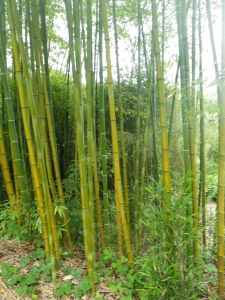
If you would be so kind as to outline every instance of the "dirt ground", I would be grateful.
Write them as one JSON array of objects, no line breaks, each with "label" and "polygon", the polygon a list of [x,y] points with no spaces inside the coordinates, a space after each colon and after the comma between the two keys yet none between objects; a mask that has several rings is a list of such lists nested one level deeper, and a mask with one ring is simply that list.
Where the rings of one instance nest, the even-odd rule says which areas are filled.
[{"label": "dirt ground", "polygon": [[[34,251],[34,246],[28,242],[14,243],[10,240],[5,241],[0,241],[0,264],[3,262],[10,262],[16,266],[20,266],[20,258],[25,256],[29,254],[33,249]],[[37,283],[39,287],[35,294],[37,294],[39,300],[49,300],[58,299],[64,300],[75,299],[72,297],[63,296],[60,298],[54,297],[53,292],[53,287],[52,283],[46,282],[40,277]],[[18,286],[11,286],[7,287],[1,276],[0,279],[0,300],[31,300],[32,298],[28,296],[20,296],[14,292]],[[75,253],[74,251],[74,256],[70,258],[64,258],[64,267],[70,266],[75,270],[78,266],[85,270],[86,270],[86,265],[83,254],[82,250],[77,249]],[[105,300],[110,300],[119,299],[119,295],[110,291],[104,282],[96,285],[96,289],[103,296]],[[68,279],[70,279],[72,283],[76,284],[78,280],[74,278],[70,278],[64,274],[60,269],[57,273],[57,282],[60,283]],[[23,269],[24,275],[28,272],[31,266],[37,264],[37,261],[31,260],[29,264]],[[88,300],[93,299],[90,294],[87,294],[78,299]]]}]

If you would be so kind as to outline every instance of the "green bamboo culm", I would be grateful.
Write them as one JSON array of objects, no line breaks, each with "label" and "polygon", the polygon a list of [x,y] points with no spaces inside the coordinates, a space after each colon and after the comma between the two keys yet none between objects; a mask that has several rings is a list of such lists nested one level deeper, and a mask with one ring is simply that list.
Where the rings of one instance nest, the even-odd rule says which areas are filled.
[{"label": "green bamboo culm", "polygon": [[167,199],[170,199],[171,195],[170,176],[170,165],[169,161],[168,140],[167,130],[166,117],[165,107],[164,90],[164,85],[162,75],[162,68],[160,58],[159,42],[158,25],[157,17],[156,2],[155,0],[152,0],[152,7],[153,27],[153,31],[154,45],[156,64],[157,78],[158,100],[159,109],[160,117],[161,135],[162,155],[162,163],[163,183],[163,187],[165,191],[165,195],[164,199],[165,203],[165,207],[167,204]]},{"label": "green bamboo culm", "polygon": [[69,38],[69,43],[71,63],[72,68],[73,84],[73,92],[75,113],[76,123],[76,138],[78,150],[78,155],[80,174],[81,203],[82,207],[82,216],[84,239],[84,243],[85,255],[88,271],[91,288],[92,293],[94,293],[94,260],[93,249],[90,225],[90,219],[88,187],[86,157],[84,141],[84,131],[83,108],[83,102],[81,96],[81,87],[79,87],[80,82],[78,81],[77,74],[75,59],[74,55],[75,53],[75,49],[73,39],[73,18],[72,13],[73,11],[72,6],[70,1],[64,0],[65,6],[66,7],[67,23]]},{"label": "green bamboo culm", "polygon": [[[47,212],[46,216],[47,220],[49,218],[51,228],[49,231],[50,237],[48,238],[53,239],[54,249],[56,259],[60,260],[59,241],[56,226],[56,221],[54,213],[51,195],[53,196],[53,199],[58,199],[57,198],[52,171],[52,168],[49,150],[48,139],[46,129],[46,119],[44,105],[44,96],[42,87],[43,85],[40,69],[40,61],[39,57],[42,57],[42,49],[39,49],[39,45],[41,44],[40,36],[39,21],[39,12],[38,7],[37,0],[32,0],[31,3],[32,28],[30,29],[32,36],[33,41],[31,45],[33,46],[33,56],[35,69],[33,73],[32,80],[33,94],[35,106],[35,111],[31,110],[32,116],[32,124],[36,124],[34,126],[35,130],[39,130],[41,136],[39,139],[35,131],[34,135],[37,147],[37,150],[40,156],[38,156],[38,163],[42,180],[42,184],[43,188],[45,203],[49,210],[49,215]],[[36,125],[38,129],[35,128]],[[43,156],[40,155],[41,152]]]},{"label": "green bamboo culm", "polygon": [[206,11],[207,15],[210,38],[212,50],[213,58],[214,65],[215,75],[217,83],[217,92],[218,106],[220,102],[220,93],[221,93],[219,85],[220,78],[218,61],[217,57],[215,41],[214,36],[213,26],[211,10],[211,6],[210,1],[212,0],[206,0]]},{"label": "green bamboo culm", "polygon": [[[184,39],[182,27],[183,18],[182,17],[182,8],[181,4],[178,0],[176,3],[177,13],[178,34],[179,50],[179,62],[180,76],[181,92],[182,114],[183,136],[183,146],[185,174],[185,182],[184,187],[186,195],[189,195],[191,191],[190,178],[191,174],[190,155],[189,143],[188,120],[188,112],[186,103],[187,101],[187,84],[185,72],[185,60]],[[190,266],[193,261],[193,247],[189,242],[187,249],[187,265]],[[186,212],[187,217],[190,217],[192,214],[192,204],[191,202],[187,205]],[[190,230],[191,228],[189,228],[189,232]],[[191,227],[191,223],[190,226]]]},{"label": "green bamboo culm", "polygon": [[104,216],[103,214],[104,222],[104,232],[105,244],[105,248],[109,248],[110,244],[110,237],[109,232],[110,228],[109,219],[109,208],[108,193],[108,189],[107,164],[106,143],[106,139],[105,116],[104,93],[103,69],[103,51],[102,47],[103,41],[102,15],[101,13],[102,9],[102,2],[103,1],[99,0],[99,91],[100,113],[100,139],[101,151],[102,173],[103,195],[103,204]]},{"label": "green bamboo culm", "polygon": [[196,266],[198,263],[198,210],[197,191],[196,170],[195,138],[195,125],[194,112],[195,108],[193,106],[193,100],[191,96],[190,83],[189,59],[188,45],[187,26],[187,19],[186,4],[184,0],[181,1],[182,9],[182,21],[183,19],[182,27],[184,40],[184,59],[185,69],[186,91],[187,95],[186,96],[186,100],[188,112],[188,121],[189,143],[190,156],[191,174],[191,179],[192,201],[192,205],[193,225],[194,233],[193,248],[194,262]]},{"label": "green bamboo culm", "polygon": [[[52,276],[54,291],[56,290],[56,276],[54,258],[54,254],[52,234],[52,229],[48,207],[50,199],[48,197],[46,191],[46,183],[44,178],[42,177],[44,172],[43,165],[43,161],[36,161],[36,157],[33,140],[29,123],[29,107],[31,112],[33,129],[38,151],[41,151],[38,129],[37,116],[35,116],[35,106],[32,92],[31,81],[30,81],[26,54],[21,32],[20,31],[20,26],[17,8],[14,0],[7,0],[7,13],[11,31],[11,39],[13,47],[14,63],[16,72],[17,86],[18,86],[20,103],[28,149],[31,169],[34,183],[35,190],[37,197],[37,202],[42,223],[43,237],[44,238],[46,255],[51,257]],[[18,49],[20,50],[21,57],[23,65],[24,76],[26,84],[27,99],[29,99],[29,105],[26,103],[26,99],[24,91],[22,73],[20,67],[20,58]],[[46,212],[44,208],[44,201],[45,202]],[[37,167],[40,162],[40,169]],[[17,46],[18,38],[19,49]],[[38,156],[40,159],[40,152]],[[16,34],[17,33],[17,39]]]},{"label": "green bamboo culm", "polygon": [[5,23],[6,19],[5,17],[6,13],[5,4],[5,0],[0,0],[0,34],[1,44],[3,55],[3,57],[6,64],[6,21]]},{"label": "green bamboo culm", "polygon": [[121,222],[125,241],[126,250],[128,258],[131,268],[134,268],[133,256],[132,256],[130,239],[128,227],[125,212],[125,207],[123,197],[120,169],[119,155],[119,151],[117,133],[115,110],[114,94],[112,74],[111,61],[110,47],[109,40],[109,34],[108,23],[107,8],[106,1],[102,0],[102,11],[103,23],[105,42],[106,58],[107,66],[107,79],[109,98],[110,121],[111,127],[112,146],[113,156],[114,177],[115,189],[117,192],[116,197],[119,205]]},{"label": "green bamboo culm", "polygon": [[[52,203],[51,192],[52,192],[54,198],[56,195],[51,167],[51,162],[49,152],[48,141],[45,123],[46,123],[45,116],[42,82],[40,71],[39,46],[41,43],[40,37],[39,15],[37,0],[31,0],[31,9],[32,25],[30,29],[32,42],[30,47],[33,47],[33,65],[35,68],[32,73],[32,85],[28,73],[28,65],[25,61],[24,70],[25,75],[28,80],[26,81],[27,87],[27,91],[30,107],[31,119],[34,130],[34,139],[37,151],[37,162],[43,190],[43,194],[46,208],[46,217],[49,234],[50,253],[52,264],[52,268],[54,269],[54,254],[57,260],[60,260],[59,242],[56,225],[56,221]],[[23,40],[21,40],[20,48],[21,52],[25,52]],[[55,281],[55,270],[53,270],[54,276],[53,281]],[[17,16],[15,16],[16,23],[18,23]],[[31,93],[33,87],[33,98]],[[51,182],[49,187],[48,180]],[[52,248],[52,244],[53,242],[54,250]],[[21,56],[24,57],[25,53]],[[51,187],[53,191],[50,191]]]},{"label": "green bamboo culm", "polygon": [[224,170],[225,148],[225,71],[224,73],[225,67],[225,0],[222,0],[222,38],[221,61],[221,93],[219,109],[219,144],[218,179],[218,237],[218,293],[220,297],[224,297],[224,189],[225,185],[224,178]]},{"label": "green bamboo culm", "polygon": [[[45,14],[46,6],[46,0],[40,0],[39,2],[41,21],[41,35],[43,47],[43,51],[44,63],[42,57],[42,53],[40,53],[40,59],[42,75],[44,94],[45,106],[47,117],[47,123],[51,146],[51,150],[52,154],[56,180],[58,189],[58,193],[61,205],[65,208],[65,202],[63,192],[62,184],[59,167],[59,162],[56,143],[55,129],[53,115],[53,111],[51,94],[50,77],[49,73],[48,52],[47,41],[46,18],[46,12]],[[62,219],[66,237],[67,244],[72,254],[72,243],[70,235],[68,224],[68,219],[65,210]],[[40,46],[39,48],[39,53],[40,52]],[[40,35],[39,38],[40,41]]]},{"label": "green bamboo culm", "polygon": [[200,164],[201,180],[200,185],[201,183],[201,193],[202,221],[202,228],[203,226],[202,238],[203,244],[206,250],[206,189],[205,180],[206,176],[205,169],[205,125],[204,106],[203,99],[204,101],[203,90],[203,76],[202,55],[202,35],[201,14],[201,4],[199,0],[198,5],[198,12],[199,22],[198,26],[199,32],[199,75],[200,81],[199,85],[200,99],[199,98],[200,104]]},{"label": "green bamboo culm", "polygon": [[193,113],[195,116],[195,110],[196,106],[195,102],[196,94],[195,88],[196,84],[195,80],[196,68],[196,13],[197,9],[196,4],[196,0],[192,0],[192,88],[191,86],[192,100]]},{"label": "green bamboo culm", "polygon": [[137,110],[136,119],[136,130],[135,163],[135,168],[134,189],[134,240],[135,250],[138,254],[139,247],[138,238],[138,216],[140,207],[139,204],[140,189],[139,182],[139,168],[140,162],[139,158],[140,146],[140,120],[141,122],[140,116],[141,94],[141,40],[141,5],[140,0],[138,2],[138,76],[137,99],[136,112]]},{"label": "green bamboo culm", "polygon": [[[151,104],[150,106],[151,110],[151,114],[152,132],[153,130],[152,139],[153,151],[152,166],[153,170],[154,186],[156,188],[159,181],[158,166],[157,148],[157,144],[156,137],[157,136],[156,129],[156,123],[157,125],[156,118],[156,96],[155,69],[155,63],[154,36],[154,30],[152,30],[152,49],[151,53],[152,69],[152,87]],[[154,27],[153,20],[152,21],[152,27]]]},{"label": "green bamboo culm", "polygon": [[[149,126],[150,112],[151,101],[152,89],[152,82],[151,78],[152,70],[151,65],[152,67],[152,62],[150,62],[150,65],[148,69],[148,66],[147,55],[145,39],[144,30],[143,32],[142,16],[141,18],[142,32],[143,42],[143,46],[145,62],[145,66],[148,80],[148,92],[147,103],[145,120],[144,129],[143,145],[142,158],[141,174],[140,183],[140,197],[139,201],[138,220],[138,242],[139,246],[141,244],[142,230],[142,226],[143,204],[144,196],[145,184],[146,167],[147,163],[147,150]],[[151,51],[153,51],[153,47],[152,46]]]},{"label": "green bamboo culm", "polygon": [[[91,228],[92,232],[91,235],[92,237],[93,253],[94,256],[95,243],[94,236],[95,236],[94,227],[94,204],[93,183],[93,179],[94,177],[95,200],[95,207],[97,223],[96,230],[98,234],[98,239],[100,242],[102,250],[104,247],[104,236],[102,220],[101,211],[101,205],[99,193],[99,184],[98,175],[96,154],[95,123],[92,119],[95,117],[94,96],[94,91],[93,93],[94,85],[94,79],[92,67],[92,6],[92,2],[87,0],[87,33],[86,52],[87,54],[85,66],[86,68],[86,78],[87,112],[87,141],[88,173],[89,195],[89,200],[91,219]],[[91,198],[93,201],[90,201]]]},{"label": "green bamboo culm", "polygon": [[90,228],[91,252],[94,257],[95,250],[94,229],[95,228],[94,221],[94,206],[93,183],[93,179],[92,156],[92,147],[95,145],[92,145],[93,128],[92,125],[92,83],[92,29],[92,19],[91,4],[92,6],[91,0],[87,0],[87,44],[86,42],[87,48],[86,74],[86,80],[87,114],[87,156],[88,178],[88,182],[89,200],[88,198],[89,206]]},{"label": "green bamboo culm", "polygon": [[[12,210],[17,211],[19,210],[19,205],[15,206],[15,194],[12,179],[11,177],[9,165],[7,157],[6,147],[4,139],[4,132],[3,127],[1,122],[0,125],[0,163],[2,171],[3,177],[5,183],[6,189],[7,194],[9,203]],[[20,223],[20,219],[18,219],[18,223]]]},{"label": "green bamboo culm", "polygon": [[[20,194],[25,210],[28,209],[29,199],[28,190],[26,189],[24,172],[21,157],[19,144],[15,121],[14,113],[11,98],[10,91],[7,74],[7,70],[6,68],[3,50],[1,40],[0,42],[0,67],[2,80],[4,99],[4,104],[6,108],[6,112],[7,116],[9,133],[12,155],[12,158],[15,165],[15,174],[19,187]],[[3,132],[3,127],[2,130]]]},{"label": "green bamboo culm", "polygon": [[128,189],[127,174],[127,170],[126,151],[125,144],[124,127],[123,112],[122,95],[120,73],[119,55],[118,38],[117,22],[116,13],[116,5],[115,0],[113,0],[113,17],[114,27],[115,45],[116,59],[117,79],[118,96],[119,106],[119,110],[120,130],[120,139],[121,143],[122,161],[123,179],[124,193],[126,209],[126,215],[128,227],[128,228],[130,232],[130,217],[129,198]]},{"label": "green bamboo culm", "polygon": [[[185,93],[183,94],[183,98],[186,103],[183,103],[185,111],[187,105],[187,112],[184,112],[184,116],[187,115],[188,127],[189,152],[190,156],[190,167],[191,173],[186,175],[191,178],[192,207],[192,212],[189,205],[187,208],[187,215],[193,215],[193,227],[194,231],[193,250],[194,262],[197,266],[198,260],[198,211],[197,192],[196,173],[195,150],[195,142],[194,115],[193,100],[191,96],[190,87],[189,61],[188,47],[187,28],[187,13],[186,8],[184,0],[176,2],[177,15],[177,19],[179,34],[179,52],[182,57],[182,62],[179,63],[183,65],[182,70],[182,74],[184,89]],[[186,132],[184,136],[186,140]]]},{"label": "green bamboo culm", "polygon": [[172,129],[174,117],[175,106],[177,90],[177,85],[179,70],[179,59],[177,63],[177,68],[175,78],[175,90],[173,94],[172,101],[172,105],[171,109],[169,125],[168,134],[168,141],[169,145],[170,145],[172,133]]}]

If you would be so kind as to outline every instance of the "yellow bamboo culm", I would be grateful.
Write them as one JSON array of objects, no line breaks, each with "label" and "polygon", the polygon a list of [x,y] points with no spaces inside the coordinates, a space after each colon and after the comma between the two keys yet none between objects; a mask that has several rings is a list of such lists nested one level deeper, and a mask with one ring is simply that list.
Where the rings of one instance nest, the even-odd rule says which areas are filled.
[{"label": "yellow bamboo culm", "polygon": [[108,22],[106,1],[102,0],[102,7],[103,25],[105,40],[105,47],[106,53],[108,85],[109,101],[110,120],[111,126],[112,147],[113,153],[114,179],[115,185],[115,190],[117,190],[116,194],[118,203],[119,203],[120,215],[122,226],[125,242],[127,255],[131,268],[134,268],[133,256],[132,256],[130,239],[128,226],[125,213],[125,207],[123,197],[120,169],[119,155],[119,151],[117,133],[116,120],[115,111],[114,92],[112,75],[111,60],[109,38]]},{"label": "yellow bamboo culm", "polygon": [[27,97],[25,96],[24,89],[22,74],[20,67],[20,59],[16,37],[15,33],[14,22],[12,16],[12,11],[11,4],[10,0],[7,0],[7,11],[10,28],[12,46],[14,59],[14,65],[16,73],[17,87],[18,87],[19,97],[21,108],[22,117],[27,144],[29,156],[32,175],[34,183],[34,187],[36,192],[38,206],[42,224],[43,236],[45,247],[46,256],[49,256],[49,247],[48,232],[45,214],[43,198],[42,191],[40,184],[39,177],[39,171],[37,167],[36,158],[32,136],[30,127],[29,116],[29,107],[27,101]]},{"label": "yellow bamboo culm", "polygon": [[218,178],[218,293],[220,297],[224,297],[224,190],[225,186],[224,177],[224,171],[225,149],[225,71],[224,73],[225,65],[225,1],[223,0],[222,3],[222,40],[221,63],[221,67],[222,71],[221,76],[221,82],[222,86],[221,90],[219,108],[219,145]]},{"label": "yellow bamboo culm", "polygon": [[165,201],[171,197],[170,174],[169,151],[168,140],[167,129],[166,114],[165,110],[164,87],[162,75],[162,67],[160,59],[159,37],[158,30],[157,12],[156,7],[156,1],[154,0],[152,1],[153,21],[153,26],[154,26],[153,30],[154,36],[153,34],[154,41],[155,55],[156,61],[157,79],[158,99],[160,118],[161,133],[162,153],[162,162],[163,182],[163,186],[165,190],[166,194]]},{"label": "yellow bamboo culm", "polygon": [[15,195],[11,177],[9,170],[8,159],[7,161],[6,150],[4,140],[3,128],[1,122],[0,124],[0,163],[2,170],[4,180],[8,197],[9,203],[11,208],[14,210],[14,205]]}]

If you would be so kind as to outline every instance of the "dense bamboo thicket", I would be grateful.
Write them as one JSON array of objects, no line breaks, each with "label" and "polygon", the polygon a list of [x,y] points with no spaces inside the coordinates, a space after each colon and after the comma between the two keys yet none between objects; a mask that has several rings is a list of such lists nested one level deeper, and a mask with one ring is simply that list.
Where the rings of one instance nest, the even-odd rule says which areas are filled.
[{"label": "dense bamboo thicket", "polygon": [[[35,0],[0,0],[0,205],[16,216],[12,223],[27,229],[24,238],[32,242],[38,239],[43,239],[46,258],[50,258],[53,286],[57,290],[56,262],[60,260],[62,251],[66,248],[71,255],[78,243],[83,242],[88,274],[92,295],[95,291],[96,261],[101,253],[113,250],[117,252],[120,259],[127,258],[131,269],[130,274],[140,271],[134,262],[144,255],[151,255],[157,246],[162,245],[161,254],[165,261],[164,267],[174,271],[180,244],[186,249],[181,263],[177,263],[183,277],[194,276],[209,251],[213,261],[217,259],[218,281],[218,295],[224,297],[224,213],[225,97],[224,71],[225,63],[225,0],[216,4],[209,0],[164,0],[138,1],[72,0],[57,1]],[[218,240],[208,234],[207,204],[218,195],[218,215],[213,230],[218,227]],[[141,267],[143,278],[138,283],[149,285],[147,273],[158,270],[160,263],[143,263]],[[214,17],[222,10],[221,50],[214,35]],[[209,66],[215,67],[214,83],[207,84]],[[179,235],[173,220],[177,218],[186,222]],[[211,50],[208,62],[204,59],[205,43]],[[162,216],[165,220],[154,227],[154,220]],[[214,88],[212,99],[207,98],[207,89]],[[0,234],[4,235],[4,217],[0,224]],[[221,52],[221,71],[217,57],[217,49]],[[213,250],[207,248],[213,238]],[[182,216],[178,215],[178,206],[182,211]],[[216,258],[214,248],[218,249]],[[6,233],[8,238],[14,235]]]}]

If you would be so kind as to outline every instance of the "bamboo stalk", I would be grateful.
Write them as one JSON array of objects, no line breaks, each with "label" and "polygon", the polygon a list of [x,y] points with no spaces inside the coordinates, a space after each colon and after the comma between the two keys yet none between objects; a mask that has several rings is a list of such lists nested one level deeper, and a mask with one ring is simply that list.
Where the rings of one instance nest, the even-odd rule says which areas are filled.
[{"label": "bamboo stalk", "polygon": [[109,212],[108,189],[107,163],[106,140],[105,116],[104,93],[103,70],[103,51],[102,46],[103,42],[102,35],[103,35],[102,28],[102,13],[101,15],[102,7],[102,1],[100,0],[99,3],[99,91],[100,113],[100,137],[101,153],[102,173],[103,195],[103,207],[104,211],[103,215],[104,219],[104,227],[105,247],[109,249],[110,243],[110,233]]},{"label": "bamboo stalk", "polygon": [[201,4],[199,0],[198,4],[199,30],[199,75],[200,81],[199,85],[200,93],[200,152],[201,170],[200,168],[201,174],[201,196],[202,202],[201,200],[202,208],[202,225],[203,229],[202,236],[203,244],[206,250],[206,192],[205,179],[206,175],[205,170],[205,121],[203,97],[203,76],[202,55],[202,35],[201,14]]},{"label": "bamboo stalk", "polygon": [[116,9],[115,0],[113,0],[113,17],[114,27],[115,45],[116,59],[117,79],[118,96],[119,106],[119,111],[120,129],[121,149],[122,155],[123,185],[124,189],[124,193],[126,209],[126,217],[129,230],[130,232],[130,218],[129,197],[128,189],[127,174],[127,170],[126,151],[125,146],[124,125],[123,114],[122,95],[121,86],[120,71],[119,56],[118,37],[117,26],[116,13]]},{"label": "bamboo stalk", "polygon": [[222,84],[220,101],[219,110],[219,144],[218,179],[218,239],[218,292],[219,296],[224,297],[224,190],[225,186],[224,177],[224,170],[225,148],[225,71],[224,73],[225,65],[225,1],[223,0],[222,3],[222,38],[221,61],[221,84]]},{"label": "bamboo stalk", "polygon": [[107,72],[109,99],[110,119],[112,139],[113,161],[114,170],[115,190],[117,189],[118,193],[116,196],[119,202],[120,210],[120,214],[123,231],[128,259],[130,263],[131,268],[134,268],[133,258],[131,250],[131,246],[128,227],[125,214],[125,208],[123,199],[123,195],[120,170],[119,153],[116,121],[115,110],[114,93],[112,76],[111,61],[109,38],[108,21],[106,1],[102,0],[102,8],[103,24],[105,40],[106,59],[107,63]]},{"label": "bamboo stalk", "polygon": [[138,238],[138,216],[140,207],[139,202],[139,195],[140,197],[139,190],[139,168],[140,162],[139,158],[140,146],[140,120],[141,122],[140,116],[141,94],[141,40],[141,11],[140,4],[141,6],[140,0],[138,2],[138,76],[137,81],[138,79],[137,95],[136,116],[136,133],[135,154],[135,165],[134,186],[134,240],[135,250],[137,253],[139,249]]},{"label": "bamboo stalk", "polygon": [[153,153],[152,164],[154,183],[155,188],[158,182],[159,182],[158,167],[157,149],[156,134],[156,95],[155,72],[155,67],[154,40],[154,33],[152,29],[152,49],[153,49],[151,54],[152,68],[152,83],[153,89],[152,87],[151,104],[150,106],[151,110],[151,118],[152,128],[153,132],[152,137]]},{"label": "bamboo stalk", "polygon": [[190,85],[189,62],[188,44],[187,29],[187,15],[185,7],[185,2],[186,1],[182,0],[182,11],[183,9],[182,17],[183,21],[182,25],[184,42],[184,58],[185,68],[186,90],[187,95],[188,121],[189,141],[190,159],[191,167],[191,171],[192,201],[192,205],[193,223],[194,233],[195,235],[193,243],[193,252],[196,266],[198,262],[198,211],[197,190],[196,173],[195,150],[195,140],[194,115],[194,111],[193,102],[191,96]]},{"label": "bamboo stalk", "polygon": [[158,99],[160,117],[161,135],[162,158],[162,163],[163,183],[163,187],[165,191],[165,198],[164,196],[165,205],[167,205],[167,199],[171,198],[170,175],[170,165],[169,161],[168,140],[166,120],[165,104],[164,95],[164,85],[162,75],[162,68],[160,58],[159,42],[158,25],[157,17],[156,2],[155,0],[152,0],[153,23],[154,43],[155,55],[156,63],[157,77]]},{"label": "bamboo stalk", "polygon": [[15,195],[11,177],[9,169],[8,158],[7,160],[6,149],[4,139],[4,135],[2,123],[0,123],[0,162],[3,175],[4,183],[5,181],[6,191],[8,196],[8,200],[11,208],[13,210],[15,209],[14,204],[15,199]]},{"label": "bamboo stalk", "polygon": [[[144,35],[142,18],[141,16],[142,30],[143,46],[145,60],[145,64],[148,81],[148,92],[147,103],[145,119],[144,130],[143,144],[142,159],[141,173],[140,192],[139,208],[138,219],[138,244],[139,246],[141,242],[142,232],[142,226],[143,204],[144,194],[145,184],[145,178],[147,162],[147,150],[148,134],[149,128],[150,108],[151,104],[152,86],[152,82],[151,78],[152,72],[152,62],[150,62],[150,65],[148,69],[147,55],[145,39],[145,35]],[[153,53],[153,46],[151,50]]]},{"label": "bamboo stalk", "polygon": [[67,0],[64,0],[66,9],[67,19],[67,24],[69,36],[69,43],[71,63],[72,67],[73,81],[74,104],[75,108],[76,126],[76,137],[78,149],[80,176],[81,201],[82,209],[82,218],[83,226],[84,240],[85,256],[87,264],[89,277],[92,293],[94,293],[94,261],[95,257],[93,254],[93,247],[91,237],[90,221],[89,210],[89,205],[88,201],[89,197],[88,192],[87,172],[86,157],[84,142],[84,132],[83,109],[83,105],[81,95],[79,91],[82,87],[79,87],[79,82],[77,78],[77,72],[75,68],[74,48],[73,37],[72,8],[71,1]]},{"label": "bamboo stalk", "polygon": [[[177,17],[178,31],[179,53],[179,63],[180,75],[181,93],[182,113],[183,135],[183,146],[185,174],[185,182],[184,186],[186,195],[189,195],[191,190],[190,181],[191,172],[190,157],[189,139],[188,126],[188,112],[186,102],[187,104],[187,83],[185,71],[185,60],[184,37],[182,27],[182,21],[183,23],[182,14],[182,8],[181,3],[177,1]],[[189,242],[187,249],[187,265],[190,266],[193,261],[193,253],[192,246]],[[190,217],[192,214],[192,205],[190,201],[187,206],[186,213],[187,217]],[[189,231],[191,229],[189,226]]]},{"label": "bamboo stalk", "polygon": [[[44,207],[43,196],[39,178],[39,171],[37,167],[36,156],[30,127],[29,120],[28,115],[29,117],[29,107],[25,95],[23,85],[22,73],[20,67],[20,63],[18,47],[15,33],[14,22],[12,17],[12,9],[10,0],[7,0],[7,10],[8,18],[11,30],[10,29],[11,34],[11,38],[13,49],[14,60],[14,64],[16,72],[16,77],[19,94],[21,109],[22,116],[26,138],[29,156],[30,161],[30,165],[35,187],[37,198],[37,202],[40,214],[42,225],[43,234],[44,242],[45,246],[46,256],[49,256],[50,247],[49,244],[48,228],[47,226]],[[25,53],[21,51],[21,55],[23,55],[23,61],[25,61]],[[21,42],[22,35],[18,40],[22,47]],[[26,75],[24,79],[29,80]],[[13,9],[14,12],[16,13],[15,9]],[[15,2],[14,5],[15,8]]]},{"label": "bamboo stalk", "polygon": [[[54,168],[57,186],[58,188],[58,193],[61,205],[64,207],[66,206],[64,198],[61,178],[59,166],[59,162],[57,150],[55,131],[55,127],[54,123],[52,102],[50,81],[49,74],[48,53],[47,44],[46,21],[46,16],[45,12],[46,0],[40,0],[39,5],[40,5],[41,27],[42,33],[43,45],[44,63],[43,61],[41,47],[41,42],[40,31],[38,31],[39,49],[38,47],[42,76],[43,88],[45,105],[47,120],[48,130],[50,139],[51,147],[51,151],[53,159]],[[72,243],[69,229],[68,224],[68,219],[65,209],[62,218],[63,224],[67,241],[67,244],[69,248],[72,254]],[[51,179],[51,174],[49,169],[49,176]],[[56,200],[56,199],[53,195],[53,199]],[[52,191],[53,189],[53,182],[52,184]],[[48,153],[46,148],[47,155]]]},{"label": "bamboo stalk", "polygon": [[214,38],[213,25],[212,19],[211,8],[210,0],[206,0],[206,10],[208,22],[210,36],[212,51],[213,57],[213,61],[215,73],[215,75],[217,83],[217,90],[218,106],[220,103],[220,95],[221,91],[219,85],[220,76],[219,75],[219,69],[217,56],[215,42]]},{"label": "bamboo stalk", "polygon": [[28,191],[26,188],[24,172],[22,163],[18,138],[15,121],[11,98],[10,91],[7,74],[7,71],[4,59],[4,55],[1,42],[0,43],[0,66],[2,78],[3,89],[4,95],[4,100],[5,98],[4,104],[6,108],[6,112],[8,121],[8,127],[9,131],[10,143],[12,158],[14,166],[14,173],[16,184],[18,184],[19,193],[22,199],[22,202],[26,210],[28,207],[29,198]]}]

